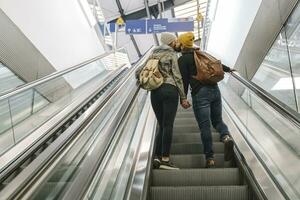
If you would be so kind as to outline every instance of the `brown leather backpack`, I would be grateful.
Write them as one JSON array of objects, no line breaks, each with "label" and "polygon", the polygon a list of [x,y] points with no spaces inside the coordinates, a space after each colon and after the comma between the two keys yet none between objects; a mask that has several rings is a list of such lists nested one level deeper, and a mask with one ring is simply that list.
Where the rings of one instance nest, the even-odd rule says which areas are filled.
[{"label": "brown leather backpack", "polygon": [[207,84],[215,84],[220,81],[224,79],[224,73],[222,65],[220,60],[218,60],[209,54],[201,51],[199,49],[195,49],[194,52],[194,58],[197,71],[197,72],[196,76],[191,76],[195,79],[198,80],[202,83]]}]

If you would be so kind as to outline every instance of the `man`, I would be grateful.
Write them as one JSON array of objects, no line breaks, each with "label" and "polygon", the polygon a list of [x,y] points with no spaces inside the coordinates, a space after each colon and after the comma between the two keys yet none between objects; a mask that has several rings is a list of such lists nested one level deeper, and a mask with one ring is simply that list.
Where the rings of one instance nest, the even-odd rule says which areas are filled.
[{"label": "man", "polygon": [[[204,146],[204,151],[206,158],[206,167],[210,168],[215,166],[214,157],[214,153],[212,147],[212,136],[210,124],[212,123],[213,127],[218,131],[220,135],[220,139],[225,145],[225,160],[229,160],[232,159],[233,153],[233,140],[229,135],[229,131],[227,125],[223,122],[222,117],[222,113],[221,96],[220,91],[217,84],[211,85],[206,85],[195,79],[191,76],[196,75],[197,71],[194,59],[194,34],[190,32],[180,35],[178,39],[182,47],[182,55],[178,61],[179,66],[183,80],[185,93],[187,94],[189,85],[191,86],[192,101],[194,113],[199,127],[201,131],[201,136],[202,142]],[[233,70],[223,65],[223,70],[226,72],[231,72],[235,70]],[[182,107],[187,107],[186,102],[182,102]]]}]

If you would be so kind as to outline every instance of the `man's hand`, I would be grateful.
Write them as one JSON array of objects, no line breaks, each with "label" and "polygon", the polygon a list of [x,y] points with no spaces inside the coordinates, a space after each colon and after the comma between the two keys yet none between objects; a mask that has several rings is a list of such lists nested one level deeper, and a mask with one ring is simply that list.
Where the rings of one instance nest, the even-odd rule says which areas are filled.
[{"label": "man's hand", "polygon": [[186,109],[190,107],[191,105],[187,99],[181,101],[181,106]]},{"label": "man's hand", "polygon": [[238,70],[231,68],[230,69],[229,73],[232,73]]}]

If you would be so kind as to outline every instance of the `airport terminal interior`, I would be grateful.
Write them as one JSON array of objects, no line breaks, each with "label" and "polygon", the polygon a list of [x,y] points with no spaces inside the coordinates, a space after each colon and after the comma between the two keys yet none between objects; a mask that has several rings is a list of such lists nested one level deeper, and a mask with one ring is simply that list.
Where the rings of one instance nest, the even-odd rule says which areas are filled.
[{"label": "airport terminal interior", "polygon": [[[0,0],[0,200],[122,200],[300,200],[300,1],[296,0],[42,0]],[[229,130],[229,138],[233,145],[229,151],[212,120],[208,120],[208,129],[200,131],[201,124],[196,113],[196,94],[188,92],[187,99],[192,106],[184,109],[180,97],[171,131],[169,156],[156,155],[158,146],[165,148],[164,134],[168,133],[156,118],[157,111],[152,106],[155,91],[167,84],[165,76],[158,89],[143,89],[139,72],[149,66],[155,51],[160,48],[168,48],[174,58],[170,65],[171,79],[177,83],[172,70],[179,69],[178,60],[185,54],[183,46],[178,52],[171,49],[170,44],[181,45],[180,37],[186,33],[193,34],[192,49],[212,56],[231,69],[230,73],[225,73],[224,78],[213,86],[207,86],[201,82],[202,88],[216,87],[221,95],[222,117]],[[207,159],[207,140],[203,140],[205,130],[209,132],[214,154],[212,158]],[[163,61],[159,60],[155,68],[161,71]],[[175,39],[165,44],[165,34]],[[166,116],[170,116],[171,110],[164,110]],[[170,168],[160,167],[166,162]],[[192,60],[198,71],[197,60]],[[214,165],[209,165],[209,159],[213,159]],[[227,159],[230,150],[232,157]],[[214,112],[212,105],[209,112]]]}]

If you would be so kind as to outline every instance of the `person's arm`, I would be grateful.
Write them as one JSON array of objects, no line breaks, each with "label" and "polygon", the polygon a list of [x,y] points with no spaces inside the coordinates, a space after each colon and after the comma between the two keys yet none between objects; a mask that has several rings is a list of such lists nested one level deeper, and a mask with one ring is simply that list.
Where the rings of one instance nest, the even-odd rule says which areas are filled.
[{"label": "person's arm", "polygon": [[190,78],[189,69],[187,65],[183,60],[183,58],[180,58],[178,61],[178,63],[181,74],[183,81],[184,89],[186,96],[188,93],[189,84]]},{"label": "person's arm", "polygon": [[184,88],[183,83],[182,77],[180,72],[178,64],[178,60],[176,55],[175,53],[172,57],[172,65],[173,65],[171,69],[172,69],[172,72],[175,83],[178,89],[181,101],[184,100],[188,99],[187,98]]}]

